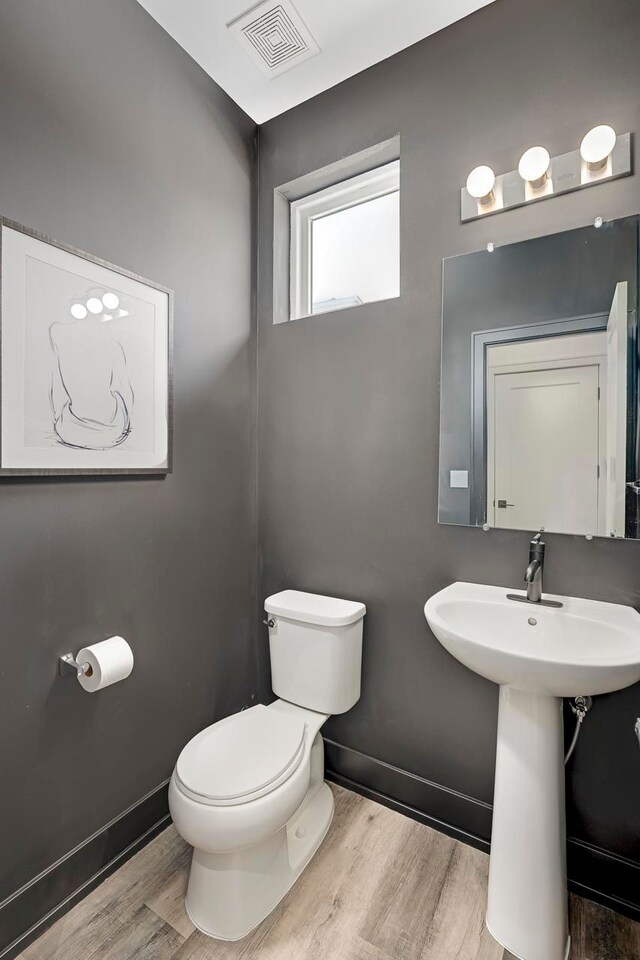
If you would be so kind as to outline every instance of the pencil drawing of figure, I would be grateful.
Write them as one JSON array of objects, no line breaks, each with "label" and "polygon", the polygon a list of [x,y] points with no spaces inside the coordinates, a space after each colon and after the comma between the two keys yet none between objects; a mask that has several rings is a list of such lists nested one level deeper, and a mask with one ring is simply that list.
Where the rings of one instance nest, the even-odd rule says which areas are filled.
[{"label": "pencil drawing of figure", "polygon": [[127,315],[126,311],[118,310],[119,300],[116,294],[90,290],[84,297],[74,300],[68,320],[53,322],[49,328],[50,341],[55,360],[50,390],[50,400],[53,417],[53,427],[56,441],[68,447],[89,450],[107,450],[122,444],[130,434],[134,394],[128,375],[125,351],[113,330],[113,317]]}]

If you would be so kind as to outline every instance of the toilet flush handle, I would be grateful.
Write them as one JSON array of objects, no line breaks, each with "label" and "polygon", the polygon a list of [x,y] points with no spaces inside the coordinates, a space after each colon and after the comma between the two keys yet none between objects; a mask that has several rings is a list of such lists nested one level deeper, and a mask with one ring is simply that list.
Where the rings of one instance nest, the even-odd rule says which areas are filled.
[{"label": "toilet flush handle", "polygon": [[271,628],[275,627],[276,623],[275,619],[271,618],[261,621],[270,628]]}]

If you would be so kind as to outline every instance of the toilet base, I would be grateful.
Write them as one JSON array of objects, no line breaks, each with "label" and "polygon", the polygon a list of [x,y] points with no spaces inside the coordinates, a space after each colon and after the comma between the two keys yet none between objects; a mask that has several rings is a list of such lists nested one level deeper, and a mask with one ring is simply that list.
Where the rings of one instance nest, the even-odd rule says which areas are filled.
[{"label": "toilet base", "polygon": [[297,811],[281,830],[258,845],[237,852],[218,854],[194,850],[185,906],[190,919],[201,932],[216,939],[231,941],[242,939],[270,914],[298,878],[323,841],[332,820],[334,804],[330,787],[323,781],[313,785]]}]

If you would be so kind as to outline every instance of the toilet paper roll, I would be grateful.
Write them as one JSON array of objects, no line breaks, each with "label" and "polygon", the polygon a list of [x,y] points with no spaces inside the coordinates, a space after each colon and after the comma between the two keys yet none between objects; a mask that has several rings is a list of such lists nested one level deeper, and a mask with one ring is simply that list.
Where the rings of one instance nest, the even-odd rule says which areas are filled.
[{"label": "toilet paper roll", "polygon": [[127,678],[132,671],[134,662],[133,653],[129,645],[125,639],[119,636],[114,636],[81,649],[75,658],[79,664],[89,664],[87,671],[78,677],[79,682],[85,691],[94,692]]}]

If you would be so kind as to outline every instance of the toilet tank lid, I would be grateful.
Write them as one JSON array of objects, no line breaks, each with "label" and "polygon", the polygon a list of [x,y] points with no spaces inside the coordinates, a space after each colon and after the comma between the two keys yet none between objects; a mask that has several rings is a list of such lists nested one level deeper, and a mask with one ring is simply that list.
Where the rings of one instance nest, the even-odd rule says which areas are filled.
[{"label": "toilet tank lid", "polygon": [[265,611],[270,614],[297,621],[327,626],[339,626],[351,624],[361,619],[366,614],[366,608],[363,603],[292,590],[286,590],[266,598],[264,605]]}]

